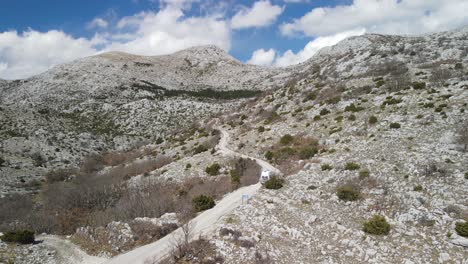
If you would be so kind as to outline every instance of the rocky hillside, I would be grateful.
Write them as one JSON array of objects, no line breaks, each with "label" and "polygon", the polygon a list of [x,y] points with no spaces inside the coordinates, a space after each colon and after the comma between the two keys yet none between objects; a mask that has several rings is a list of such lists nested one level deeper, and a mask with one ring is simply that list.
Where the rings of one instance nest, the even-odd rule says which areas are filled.
[{"label": "rocky hillside", "polygon": [[[282,178],[270,189],[263,188],[245,204],[220,220],[214,235],[202,243],[193,259],[215,259],[222,263],[465,263],[468,240],[456,226],[468,220],[468,117],[468,28],[459,30],[415,37],[388,36],[371,34],[347,39],[332,47],[324,49],[304,63],[283,69],[265,69],[241,64],[214,47],[194,48],[168,56],[141,57],[118,53],[109,53],[60,66],[40,76],[4,84],[1,90],[1,111],[3,150],[2,179],[10,179],[5,191],[35,186],[20,176],[36,175],[39,179],[46,172],[57,167],[77,164],[85,153],[116,149],[127,150],[104,154],[97,169],[85,162],[79,172],[86,176],[88,166],[97,171],[81,179],[67,171],[52,175],[50,183],[34,183],[45,190],[33,200],[61,216],[37,215],[36,221],[46,223],[38,230],[56,230],[71,235],[70,227],[82,226],[73,238],[91,253],[119,254],[143,243],[150,243],[166,232],[153,227],[157,234],[147,239],[148,230],[136,224],[138,217],[160,217],[164,213],[176,212],[179,219],[194,195],[210,192],[217,199],[239,183],[249,185],[259,169],[245,161],[224,157],[212,149],[219,139],[214,124],[218,124],[231,135],[230,147],[237,152],[267,160],[282,171]],[[99,191],[99,199],[109,198],[109,204],[72,208],[62,201],[87,202],[86,192],[78,190]],[[106,181],[126,188],[114,196]],[[126,237],[123,245],[110,243],[115,237]],[[60,190],[61,203],[54,203],[54,190]],[[192,129],[183,129],[198,120]],[[146,222],[159,222],[152,218]]]},{"label": "rocky hillside", "polygon": [[222,50],[213,46],[203,46],[189,49],[165,56],[146,57],[114,52],[86,58],[70,63],[57,66],[49,71],[25,80],[0,82],[0,137],[3,147],[0,156],[4,161],[0,169],[0,191],[23,190],[34,186],[46,170],[70,164],[76,164],[85,156],[93,153],[116,149],[126,149],[155,142],[173,132],[188,128],[193,122],[224,111],[231,110],[246,98],[256,96],[283,81],[273,79],[276,71],[243,64],[234,59]]},{"label": "rocky hillside", "polygon": [[[238,151],[254,156],[268,158],[279,166],[286,175],[284,186],[278,190],[263,189],[246,205],[240,206],[234,214],[225,217],[212,243],[219,254],[225,257],[225,263],[466,263],[468,242],[467,234],[456,230],[456,225],[468,220],[468,152],[468,120],[466,112],[468,107],[467,51],[468,33],[467,29],[419,37],[407,37],[372,35],[350,38],[333,47],[323,50],[309,61],[297,67],[299,73],[295,82],[277,91],[249,109],[238,113],[249,117],[241,123],[234,123],[230,133],[239,136],[234,145],[243,146]],[[389,225],[386,231],[368,223],[376,215],[383,217]]]}]

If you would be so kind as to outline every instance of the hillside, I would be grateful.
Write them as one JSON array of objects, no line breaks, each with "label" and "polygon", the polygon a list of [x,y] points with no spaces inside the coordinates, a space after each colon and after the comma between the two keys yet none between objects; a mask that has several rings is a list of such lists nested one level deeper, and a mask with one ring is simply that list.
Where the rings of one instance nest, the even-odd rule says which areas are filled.
[{"label": "hillside", "polygon": [[[270,189],[264,187],[221,218],[217,216],[204,240],[194,236],[191,243],[175,242],[178,247],[167,263],[465,263],[468,239],[457,225],[468,222],[468,117],[468,28],[449,32],[408,37],[371,34],[350,38],[321,51],[304,63],[281,69],[266,69],[241,64],[214,47],[194,48],[166,56],[142,57],[119,53],[108,53],[60,66],[42,75],[27,80],[8,82],[2,89],[2,119],[28,136],[2,132],[6,165],[1,170],[22,175],[39,170],[46,176],[45,182],[37,184],[38,194],[28,198],[5,199],[0,209],[7,213],[0,220],[0,229],[15,224],[41,232],[68,235],[89,254],[115,258],[114,263],[128,256],[137,256],[134,263],[156,263],[163,255],[144,260],[140,245],[155,243],[168,234],[182,236],[189,219],[211,219],[210,210],[201,213],[194,200],[203,194],[214,199],[202,198],[210,206],[227,204],[230,194],[244,186],[255,186],[262,164],[270,163],[281,171],[280,180]],[[65,165],[62,159],[52,158],[39,166],[30,162],[40,160],[29,148],[38,142],[48,142],[49,146],[78,142],[73,152],[74,160]],[[105,124],[109,119],[119,125],[100,136],[100,129],[77,133],[77,126],[64,125],[71,114],[79,116],[80,124],[89,121],[90,114],[103,115],[95,124]],[[65,78],[61,74],[72,67],[95,73],[94,86],[78,75],[71,77],[73,85],[57,94],[42,92],[40,87],[57,92]],[[125,65],[132,73],[117,72],[111,79],[105,65],[119,69]],[[161,110],[149,111],[155,105],[164,105],[166,121],[157,121]],[[39,260],[44,260],[46,245],[32,249]],[[386,226],[365,224],[374,217],[385,220]],[[71,111],[58,107],[63,101],[72,103]],[[76,91],[76,97],[63,97],[63,91]],[[0,259],[9,248],[0,242]],[[9,249],[21,257],[24,248]],[[96,155],[82,160],[82,155],[93,151]],[[145,67],[157,69],[153,75],[144,71]],[[147,140],[136,144],[126,138]],[[208,94],[199,89],[212,88]],[[21,205],[27,210],[15,211]],[[100,93],[107,97],[93,98]],[[53,85],[38,85],[43,81]]]},{"label": "hillside", "polygon": [[222,50],[213,46],[203,46],[189,49],[165,56],[145,57],[113,52],[86,58],[56,67],[40,75],[28,79],[0,83],[0,120],[2,124],[0,132],[3,147],[1,155],[8,165],[0,168],[3,175],[0,179],[0,192],[4,193],[14,190],[21,191],[32,188],[48,169],[78,164],[84,156],[108,150],[123,150],[155,142],[159,138],[164,138],[173,132],[186,129],[198,120],[226,111],[230,111],[246,98],[252,97],[272,88],[278,81],[268,77],[276,71],[242,64],[234,59]]}]

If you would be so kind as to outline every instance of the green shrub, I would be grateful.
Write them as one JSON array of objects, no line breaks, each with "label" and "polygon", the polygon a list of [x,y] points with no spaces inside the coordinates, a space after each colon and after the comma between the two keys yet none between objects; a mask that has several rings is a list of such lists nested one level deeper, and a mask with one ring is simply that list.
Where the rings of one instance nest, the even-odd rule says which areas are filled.
[{"label": "green shrub", "polygon": [[325,164],[321,165],[321,170],[324,171],[332,170],[334,168],[330,165],[328,164]]},{"label": "green shrub", "polygon": [[208,148],[206,146],[202,145],[199,145],[193,150],[194,154],[197,154],[208,151]]},{"label": "green shrub", "polygon": [[273,152],[271,151],[267,151],[265,154],[265,158],[268,160],[272,160],[274,156]]},{"label": "green shrub", "polygon": [[369,124],[376,124],[378,120],[376,116],[373,116],[369,117]]},{"label": "green shrub", "polygon": [[468,180],[468,172],[465,172],[464,177],[464,178]]},{"label": "green shrub", "polygon": [[239,185],[241,182],[241,178],[240,171],[235,169],[231,170],[230,169],[231,183],[235,185]]},{"label": "green shrub", "polygon": [[304,99],[303,102],[314,100],[316,99],[317,95],[315,92],[309,92]]},{"label": "green shrub", "polygon": [[330,112],[328,109],[324,108],[320,111],[320,114],[321,116],[329,114]]},{"label": "green shrub", "polygon": [[359,106],[357,106],[353,103],[345,107],[345,111],[348,112],[358,112],[364,110],[364,108]]},{"label": "green shrub", "polygon": [[463,237],[468,237],[468,222],[463,222],[465,223],[458,222],[457,224],[456,222],[455,232],[456,230],[457,234]]},{"label": "green shrub", "polygon": [[423,190],[423,187],[420,185],[416,185],[415,187],[414,185],[413,191],[415,191],[419,192]]},{"label": "green shrub", "polygon": [[319,115],[315,115],[317,116],[314,116],[313,120],[315,121],[319,121],[321,118],[321,116]]},{"label": "green shrub", "polygon": [[353,121],[357,120],[356,119],[356,116],[352,114],[348,117],[348,120]]},{"label": "green shrub", "polygon": [[356,163],[352,162],[349,162],[345,164],[345,170],[356,170],[360,169],[360,165]]},{"label": "green shrub", "polygon": [[348,184],[340,186],[339,186],[336,191],[336,194],[340,200],[347,201],[355,201],[359,199],[360,195],[360,190],[356,186]]},{"label": "green shrub", "polygon": [[401,128],[401,125],[399,123],[395,122],[396,123],[391,123],[390,126],[391,129],[397,129]]},{"label": "green shrub", "polygon": [[200,212],[214,207],[215,206],[215,202],[213,198],[213,197],[205,195],[200,195],[192,199],[194,209],[196,212]]},{"label": "green shrub", "polygon": [[160,144],[164,142],[163,138],[159,137],[156,139],[156,144]]},{"label": "green shrub", "polygon": [[455,65],[455,69],[458,70],[462,70],[463,68],[463,64],[461,63],[456,63]]},{"label": "green shrub", "polygon": [[384,85],[385,83],[385,81],[384,80],[380,80],[376,82],[376,87],[380,87]]},{"label": "green shrub", "polygon": [[369,234],[378,235],[388,235],[391,228],[390,224],[386,221],[385,217],[380,215],[374,215],[373,217],[364,223],[363,227],[363,231]]},{"label": "green shrub", "polygon": [[279,189],[283,187],[284,183],[284,179],[279,178],[275,176],[272,176],[270,179],[265,182],[265,188],[270,189]]},{"label": "green shrub", "polygon": [[215,163],[211,165],[207,167],[206,167],[205,171],[208,175],[213,176],[215,176],[219,174],[219,171],[221,167],[218,163]]},{"label": "green shrub", "polygon": [[289,145],[287,144],[293,143],[291,142],[295,139],[294,138],[292,135],[288,134],[285,135],[280,138],[280,144],[285,145]]},{"label": "green shrub", "polygon": [[325,101],[328,104],[336,104],[341,101],[341,97],[339,96],[334,97],[330,98]]},{"label": "green shrub", "polygon": [[258,132],[263,133],[265,130],[266,129],[262,126],[259,126],[258,128]]},{"label": "green shrub", "polygon": [[0,167],[2,167],[4,165],[5,161],[1,156],[0,158]]},{"label": "green shrub", "polygon": [[189,163],[187,163],[185,167],[185,169],[189,169],[193,166]]},{"label": "green shrub", "polygon": [[361,180],[366,178],[369,177],[370,173],[371,172],[367,169],[362,169],[364,170],[359,171],[359,177]]},{"label": "green shrub", "polygon": [[315,153],[316,155],[318,151],[317,148],[313,147],[304,147],[306,148],[302,148],[299,152],[299,155],[300,159],[309,159],[315,156]]},{"label": "green shrub", "polygon": [[343,116],[338,116],[334,119],[338,122],[342,122],[343,118]]},{"label": "green shrub", "polygon": [[26,244],[30,244],[34,243],[35,239],[34,232],[29,230],[19,230],[15,231],[10,231],[6,232],[3,236],[0,237],[1,240],[5,242],[15,243]]},{"label": "green shrub", "polygon": [[426,87],[426,83],[424,82],[413,82],[412,85],[413,89],[417,90],[421,89],[425,89]]}]

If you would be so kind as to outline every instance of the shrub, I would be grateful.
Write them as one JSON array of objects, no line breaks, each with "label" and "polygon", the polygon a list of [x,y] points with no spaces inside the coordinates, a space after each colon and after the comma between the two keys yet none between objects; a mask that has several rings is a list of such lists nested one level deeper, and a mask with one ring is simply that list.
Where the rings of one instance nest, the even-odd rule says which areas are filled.
[{"label": "shrub", "polygon": [[352,162],[349,162],[345,164],[345,170],[356,170],[360,169],[360,165],[356,163]]},{"label": "shrub", "polygon": [[400,124],[395,122],[396,123],[391,123],[390,126],[391,129],[397,129],[401,128],[401,125]]},{"label": "shrub", "polygon": [[319,151],[314,147],[305,147],[299,151],[299,155],[300,159],[309,159],[315,156],[315,154]]},{"label": "shrub", "polygon": [[187,168],[187,170],[191,168],[193,166],[189,163],[187,163],[185,167],[186,170]]},{"label": "shrub", "polygon": [[164,142],[163,138],[159,137],[156,139],[156,144],[160,144]]},{"label": "shrub", "polygon": [[426,83],[424,82],[413,82],[412,85],[413,89],[417,90],[421,89],[425,89],[426,87]]},{"label": "shrub", "polygon": [[468,180],[468,172],[465,172],[464,177],[464,178]]},{"label": "shrub", "polygon": [[388,235],[389,232],[391,228],[390,224],[386,221],[385,217],[380,215],[374,215],[371,219],[364,223],[363,227],[363,231],[369,234],[378,235]]},{"label": "shrub", "polygon": [[265,131],[265,127],[261,126],[260,127],[259,125],[258,130],[259,133],[263,133]]},{"label": "shrub", "polygon": [[364,110],[364,108],[359,106],[357,106],[354,103],[350,104],[351,105],[345,107],[345,111],[348,112],[358,112]]},{"label": "shrub", "polygon": [[6,232],[3,236],[0,237],[0,239],[6,242],[14,243],[27,244],[31,244],[35,242],[34,232],[29,230],[18,230],[16,231],[10,231]]},{"label": "shrub", "polygon": [[463,64],[461,63],[456,63],[455,65],[455,69],[458,70],[462,70],[463,68]]},{"label": "shrub", "polygon": [[370,171],[366,169],[364,169],[359,172],[359,177],[361,180],[366,178],[369,177],[370,173]]},{"label": "shrub", "polygon": [[215,163],[211,165],[207,167],[206,167],[205,171],[208,175],[213,176],[215,176],[219,174],[219,171],[221,167],[218,163]]},{"label": "shrub", "polygon": [[330,165],[328,164],[325,164],[321,165],[321,170],[324,171],[332,170],[334,168]]},{"label": "shrub", "polygon": [[4,165],[5,161],[1,156],[0,158],[0,167],[2,167]]},{"label": "shrub", "polygon": [[265,158],[268,160],[272,160],[274,156],[273,152],[271,151],[267,151],[265,154]]},{"label": "shrub", "polygon": [[303,102],[314,100],[317,98],[317,94],[314,92],[309,92],[304,99]]},{"label": "shrub", "polygon": [[213,198],[213,197],[205,195],[199,195],[192,199],[194,209],[196,212],[200,212],[214,207],[215,206],[215,202]]},{"label": "shrub", "polygon": [[360,197],[360,193],[359,188],[358,188],[355,186],[350,184],[346,184],[338,187],[336,193],[339,199],[345,201],[355,201],[359,199]]},{"label": "shrub", "polygon": [[369,118],[369,124],[376,124],[378,120],[377,117],[373,116],[372,116],[370,117]]},{"label": "shrub", "polygon": [[208,151],[208,148],[204,145],[199,145],[193,150],[194,154],[197,154]]},{"label": "shrub", "polygon": [[351,114],[348,118],[348,120],[353,121],[357,120],[356,119],[356,116],[352,114],[352,116]]},{"label": "shrub", "polygon": [[287,135],[282,136],[280,140],[280,144],[284,145],[288,145],[288,144],[292,143],[292,142],[294,139],[294,137],[289,134],[285,134]]},{"label": "shrub", "polygon": [[284,181],[284,180],[275,176],[274,176],[265,182],[265,188],[270,189],[279,189],[283,187]]},{"label": "shrub", "polygon": [[329,114],[330,112],[328,109],[324,108],[320,111],[320,114],[321,116]]},{"label": "shrub", "polygon": [[413,190],[419,192],[423,190],[423,187],[421,185],[417,185],[415,186],[414,186]]},{"label": "shrub", "polygon": [[241,182],[241,176],[239,171],[237,170],[230,170],[231,182],[231,183],[235,185],[239,185]]},{"label": "shrub", "polygon": [[463,222],[465,223],[458,222],[457,224],[456,222],[455,232],[456,230],[457,234],[463,237],[468,237],[468,222]]}]

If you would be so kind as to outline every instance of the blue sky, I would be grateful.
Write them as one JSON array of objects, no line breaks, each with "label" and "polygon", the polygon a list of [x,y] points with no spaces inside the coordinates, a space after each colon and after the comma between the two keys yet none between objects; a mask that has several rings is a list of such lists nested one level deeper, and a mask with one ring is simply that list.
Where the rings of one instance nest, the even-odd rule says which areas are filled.
[{"label": "blue sky", "polygon": [[335,44],[346,37],[372,32],[391,34],[417,34],[451,29],[467,25],[468,19],[463,10],[468,10],[468,1],[464,0],[268,0],[251,1],[241,0],[84,0],[77,1],[49,0],[0,0],[0,78],[11,79],[28,77],[44,71],[57,64],[111,50],[117,50],[144,55],[157,55],[171,53],[191,46],[209,44],[220,46],[240,61],[265,66],[285,66],[301,62],[309,58],[322,47]]}]

